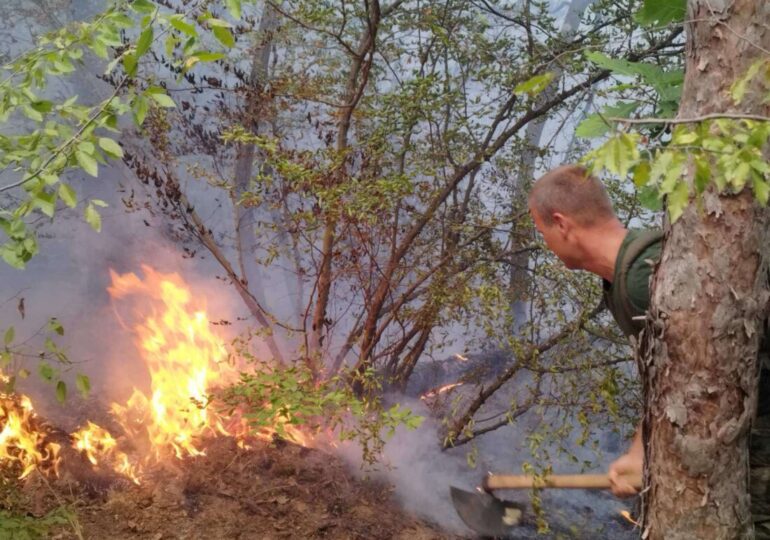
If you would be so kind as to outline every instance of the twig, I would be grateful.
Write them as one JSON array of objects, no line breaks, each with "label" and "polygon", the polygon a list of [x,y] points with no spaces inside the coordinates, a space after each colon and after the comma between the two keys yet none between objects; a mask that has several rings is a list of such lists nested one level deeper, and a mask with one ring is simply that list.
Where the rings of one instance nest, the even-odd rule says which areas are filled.
[{"label": "twig", "polygon": [[635,124],[682,124],[697,123],[708,120],[719,119],[740,119],[760,121],[766,122],[770,121],[770,117],[755,114],[733,113],[712,113],[704,115],[688,118],[642,118],[634,119],[614,117],[608,117],[607,120],[620,123]]},{"label": "twig", "polygon": [[[39,476],[50,491],[58,503],[62,508],[67,506],[64,502],[60,496],[53,488],[48,480],[43,473],[39,469],[35,469]],[[84,540],[79,522],[78,523],[77,518],[72,519],[68,513],[66,518],[73,530],[75,534],[79,540]]]}]

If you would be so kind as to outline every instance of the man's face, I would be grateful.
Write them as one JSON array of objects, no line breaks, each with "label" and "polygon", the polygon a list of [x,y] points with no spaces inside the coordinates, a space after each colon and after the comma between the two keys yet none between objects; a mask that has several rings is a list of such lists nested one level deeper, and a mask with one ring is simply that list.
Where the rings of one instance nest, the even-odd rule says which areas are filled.
[{"label": "man's face", "polygon": [[581,258],[576,247],[571,229],[571,224],[556,216],[550,225],[546,224],[536,210],[530,205],[529,210],[536,228],[543,238],[547,246],[565,265],[568,269],[577,269],[581,268],[580,262]]}]

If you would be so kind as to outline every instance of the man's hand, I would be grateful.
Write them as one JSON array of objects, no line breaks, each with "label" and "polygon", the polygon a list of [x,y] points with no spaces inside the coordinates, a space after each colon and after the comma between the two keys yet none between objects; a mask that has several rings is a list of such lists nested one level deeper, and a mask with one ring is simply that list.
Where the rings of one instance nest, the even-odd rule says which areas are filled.
[{"label": "man's hand", "polygon": [[633,496],[637,494],[637,490],[631,483],[631,478],[639,478],[642,476],[643,460],[643,453],[635,451],[633,445],[627,454],[625,454],[612,463],[609,468],[608,474],[611,485],[611,492],[618,497],[625,498]]}]

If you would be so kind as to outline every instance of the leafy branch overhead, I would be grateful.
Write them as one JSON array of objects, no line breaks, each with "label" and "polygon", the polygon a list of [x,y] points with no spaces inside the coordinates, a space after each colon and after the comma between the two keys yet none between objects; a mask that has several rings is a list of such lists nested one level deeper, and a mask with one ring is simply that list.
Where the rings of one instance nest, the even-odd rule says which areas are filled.
[{"label": "leafy branch overhead", "polygon": [[[16,126],[16,134],[9,131],[0,134],[0,168],[14,171],[20,179],[0,186],[0,193],[23,188],[13,205],[0,208],[0,226],[7,239],[0,249],[0,256],[10,265],[21,269],[39,249],[34,234],[24,220],[36,210],[53,219],[60,200],[66,207],[74,208],[81,203],[75,190],[65,177],[72,171],[81,170],[95,178],[110,159],[122,159],[124,151],[115,138],[122,132],[121,117],[131,117],[136,127],[141,127],[151,107],[172,108],[177,106],[164,87],[151,84],[141,73],[142,61],[154,47],[163,45],[181,76],[198,63],[216,61],[224,56],[223,52],[211,51],[206,45],[209,34],[223,51],[235,45],[231,23],[215,17],[207,10],[193,18],[191,10],[183,14],[168,12],[149,0],[118,1],[91,22],[73,24],[40,38],[35,47],[2,67],[0,86],[0,119],[4,124]],[[112,95],[95,105],[83,104],[77,95],[59,103],[45,97],[51,79],[74,77],[84,65],[95,57],[109,62],[104,75],[122,72]],[[101,220],[97,207],[104,204],[100,201],[84,201],[84,218],[96,231],[101,228]],[[228,0],[227,6],[232,17],[240,16],[240,0]],[[127,41],[122,35],[134,36]]]},{"label": "leafy branch overhead", "polygon": [[[770,196],[770,166],[765,157],[766,146],[770,135],[770,119],[737,113],[715,114],[703,119],[644,119],[640,123],[669,126],[655,137],[639,132],[619,130],[604,143],[584,156],[585,162],[596,172],[606,171],[621,178],[631,173],[634,182],[647,206],[655,209],[664,198],[671,220],[676,222],[692,197],[700,196],[712,184],[719,193],[739,193],[748,185],[761,205],[766,205]],[[763,59],[754,63],[742,78],[733,83],[731,97],[737,111],[751,82],[755,82],[770,97],[770,60]],[[692,183],[687,180],[690,166],[694,171]],[[620,126],[624,125],[623,118],[613,118]],[[636,125],[632,119],[624,124],[630,127]]]}]

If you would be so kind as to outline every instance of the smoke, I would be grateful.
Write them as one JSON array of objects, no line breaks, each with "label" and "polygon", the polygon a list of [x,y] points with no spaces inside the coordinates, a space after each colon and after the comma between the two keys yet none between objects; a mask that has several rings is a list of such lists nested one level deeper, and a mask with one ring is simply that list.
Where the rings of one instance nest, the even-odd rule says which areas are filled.
[{"label": "smoke", "polygon": [[[346,443],[338,451],[362,477],[372,477],[392,485],[396,496],[404,509],[453,533],[465,535],[473,534],[458,517],[450,498],[450,485],[473,492],[487,473],[508,474],[523,474],[522,467],[525,462],[532,462],[527,436],[537,430],[540,423],[549,420],[534,414],[525,416],[515,424],[480,437],[473,443],[444,451],[440,450],[442,427],[429,408],[420,400],[401,397],[398,402],[426,419],[416,431],[400,426],[386,445],[381,462],[373,467],[362,463],[360,447]],[[538,535],[530,502],[530,490],[508,490],[497,494],[502,498],[524,504],[528,522],[516,530],[515,538],[543,538],[564,537],[618,540],[636,538],[636,533],[618,517],[621,510],[633,510],[633,502],[618,501],[607,492],[583,490],[546,490],[542,492],[543,507],[552,532],[549,536]],[[598,460],[595,451],[580,447],[574,440],[561,442],[581,461],[593,461],[594,466],[586,471],[565,455],[560,455],[557,444],[546,446],[554,472],[564,474],[604,472],[616,454],[606,450],[618,449],[617,436],[607,431],[600,436],[603,451]],[[469,454],[476,466],[469,465]]]},{"label": "smoke", "polygon": [[[65,335],[57,339],[73,363],[65,377],[71,382],[74,372],[89,374],[95,394],[105,401],[121,401],[135,386],[146,388],[148,381],[144,365],[139,360],[129,325],[120,325],[129,318],[123,308],[112,303],[106,291],[111,267],[118,272],[141,272],[140,263],[149,264],[162,273],[180,272],[195,290],[206,296],[210,318],[235,323],[220,329],[230,337],[243,328],[237,321],[248,314],[230,284],[219,278],[222,270],[210,259],[197,254],[184,259],[174,235],[174,224],[148,210],[126,211],[134,190],[141,205],[143,188],[122,165],[103,167],[98,180],[72,175],[67,179],[76,189],[81,199],[98,198],[110,205],[102,210],[103,231],[97,234],[73,211],[63,210],[53,223],[39,222],[40,252],[22,272],[0,264],[0,310],[1,330],[14,325],[18,341],[33,353],[44,348],[45,335],[39,331],[50,317],[57,317],[64,327]],[[401,403],[427,419],[418,430],[398,429],[386,448],[382,466],[375,473],[361,468],[360,450],[348,444],[340,450],[362,474],[373,474],[393,484],[403,507],[452,531],[468,532],[450,505],[449,485],[473,489],[487,472],[518,473],[530,456],[526,438],[546,419],[532,413],[508,428],[483,436],[474,445],[439,451],[441,425],[420,400],[399,398]],[[633,534],[611,526],[618,507],[624,507],[605,494],[573,491],[545,493],[544,504],[556,530],[568,530],[571,525],[577,526],[583,537],[620,539]],[[207,217],[231,215],[227,200],[203,183],[191,181],[185,184],[185,191],[199,213]],[[66,430],[79,420],[73,412],[73,397],[64,408],[52,402],[53,389],[37,382],[35,374],[21,386],[30,387],[35,395],[49,398],[48,403],[35,399],[43,413]],[[51,90],[55,95],[78,95],[92,103],[103,89],[94,78],[79,77]],[[555,473],[581,472],[579,466],[560,455],[556,446],[548,448]],[[603,435],[604,451],[621,449],[609,433]],[[233,225],[223,220],[210,226],[219,237]],[[19,0],[0,8],[8,21],[17,4],[33,4]],[[593,470],[603,471],[615,456],[606,452]],[[578,461],[595,460],[590,450],[576,450]],[[527,503],[528,492],[505,494],[510,498]],[[468,452],[475,452],[476,468],[468,466]],[[600,523],[609,523],[608,530],[592,534]],[[273,305],[289,304],[280,297],[268,302]],[[73,2],[80,11],[89,2]],[[14,23],[21,33],[27,23]],[[34,371],[36,358],[26,359]],[[522,529],[522,538],[532,533],[531,529]],[[573,441],[563,441],[564,445],[576,448]],[[87,10],[74,14],[79,17],[91,12]]]}]

